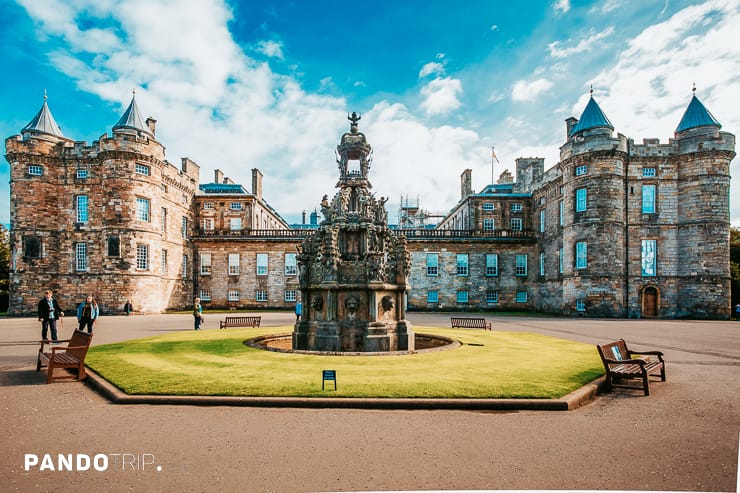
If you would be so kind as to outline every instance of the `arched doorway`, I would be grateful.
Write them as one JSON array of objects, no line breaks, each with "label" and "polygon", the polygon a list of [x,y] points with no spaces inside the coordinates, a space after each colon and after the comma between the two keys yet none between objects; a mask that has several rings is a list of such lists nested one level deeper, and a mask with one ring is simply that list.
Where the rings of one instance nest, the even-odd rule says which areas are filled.
[{"label": "arched doorway", "polygon": [[659,292],[657,288],[653,286],[648,286],[643,289],[642,296],[642,317],[657,317],[658,313],[659,299]]}]

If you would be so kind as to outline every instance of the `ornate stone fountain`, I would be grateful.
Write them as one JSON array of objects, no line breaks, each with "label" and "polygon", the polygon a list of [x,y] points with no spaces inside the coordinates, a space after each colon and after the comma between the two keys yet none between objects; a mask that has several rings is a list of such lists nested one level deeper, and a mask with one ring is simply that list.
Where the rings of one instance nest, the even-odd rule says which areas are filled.
[{"label": "ornate stone fountain", "polygon": [[394,235],[388,226],[385,204],[388,198],[376,198],[371,189],[368,174],[372,160],[372,149],[363,133],[358,130],[359,115],[352,113],[350,131],[342,135],[337,151],[337,162],[339,169],[338,191],[330,202],[327,195],[322,198],[321,209],[324,219],[315,233],[304,240],[298,252],[299,281],[304,308],[301,319],[296,323],[292,337],[292,349],[334,352],[378,352],[414,350],[414,336],[411,325],[405,318],[407,278],[411,263],[404,235]]}]

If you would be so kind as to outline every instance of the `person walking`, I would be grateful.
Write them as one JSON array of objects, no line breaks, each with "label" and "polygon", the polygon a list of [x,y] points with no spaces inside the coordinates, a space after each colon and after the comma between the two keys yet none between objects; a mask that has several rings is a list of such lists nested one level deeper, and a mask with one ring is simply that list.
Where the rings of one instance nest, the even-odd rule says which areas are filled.
[{"label": "person walking", "polygon": [[200,302],[201,301],[199,297],[195,297],[194,300],[193,310],[194,322],[194,330],[200,330],[201,325],[203,321],[203,315],[202,317],[203,310],[202,306]]},{"label": "person walking", "polygon": [[42,322],[42,332],[41,336],[43,340],[47,340],[48,333],[51,332],[51,340],[57,342],[58,338],[56,321],[62,319],[64,315],[63,311],[55,298],[53,298],[52,291],[47,290],[44,297],[38,302],[38,320]]},{"label": "person walking", "polygon": [[97,304],[92,295],[87,295],[86,300],[78,306],[77,310],[78,330],[82,331],[87,326],[87,333],[91,333],[99,315],[99,309]]},{"label": "person walking", "polygon": [[124,311],[126,315],[126,316],[130,316],[133,310],[133,306],[131,302],[131,300],[127,300],[127,301],[124,306]]},{"label": "person walking", "polygon": [[735,308],[736,320],[736,321],[740,322],[740,303],[738,303]]},{"label": "person walking", "polygon": [[296,323],[298,323],[300,319],[302,312],[302,303],[300,299],[296,303],[295,307]]}]

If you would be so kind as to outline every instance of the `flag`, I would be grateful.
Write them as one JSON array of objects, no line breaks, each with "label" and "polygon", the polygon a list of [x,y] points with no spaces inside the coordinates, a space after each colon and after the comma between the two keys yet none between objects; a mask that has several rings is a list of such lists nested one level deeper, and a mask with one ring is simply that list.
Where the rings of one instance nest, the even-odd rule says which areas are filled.
[{"label": "flag", "polygon": [[495,153],[494,147],[491,148],[492,159],[495,159],[497,163],[501,164]]}]

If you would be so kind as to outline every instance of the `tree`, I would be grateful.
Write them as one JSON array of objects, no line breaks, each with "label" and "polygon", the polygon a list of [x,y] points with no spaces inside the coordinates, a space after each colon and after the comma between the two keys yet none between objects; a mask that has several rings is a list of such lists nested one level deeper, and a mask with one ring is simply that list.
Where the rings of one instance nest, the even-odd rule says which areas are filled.
[{"label": "tree", "polygon": [[10,255],[10,238],[9,231],[2,225],[0,225],[0,312],[6,312],[8,308],[9,294]]}]

